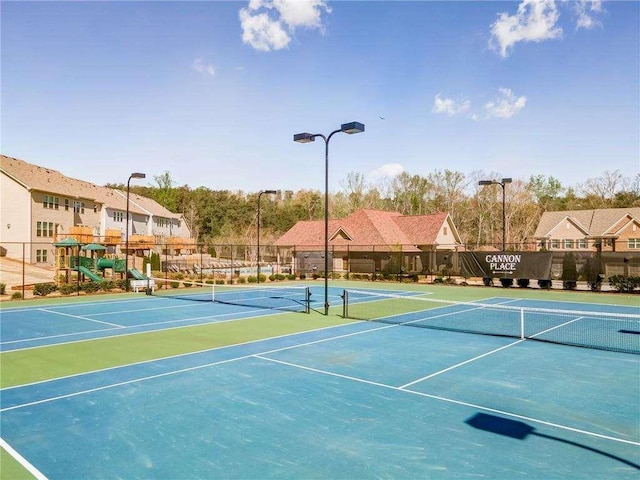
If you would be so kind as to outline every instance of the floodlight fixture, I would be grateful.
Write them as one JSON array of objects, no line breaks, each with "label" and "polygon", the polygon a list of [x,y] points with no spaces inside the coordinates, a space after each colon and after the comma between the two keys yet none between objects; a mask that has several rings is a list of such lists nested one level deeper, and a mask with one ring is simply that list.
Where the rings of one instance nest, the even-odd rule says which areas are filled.
[{"label": "floodlight fixture", "polygon": [[328,249],[328,225],[329,221],[328,214],[329,201],[328,194],[328,179],[329,157],[329,143],[333,135],[337,133],[345,133],[350,134],[360,133],[365,131],[365,125],[356,121],[342,124],[340,129],[333,131],[327,137],[323,134],[317,134],[303,133],[295,134],[293,138],[295,142],[302,143],[309,143],[315,141],[316,136],[322,138],[325,143],[325,181],[324,204],[324,314],[328,315],[329,306],[328,295],[329,260]]}]

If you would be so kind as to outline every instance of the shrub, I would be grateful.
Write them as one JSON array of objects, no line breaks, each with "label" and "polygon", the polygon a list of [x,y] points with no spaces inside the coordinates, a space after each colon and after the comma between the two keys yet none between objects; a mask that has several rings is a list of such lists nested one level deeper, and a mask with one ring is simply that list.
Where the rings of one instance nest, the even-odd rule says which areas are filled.
[{"label": "shrub", "polygon": [[444,284],[444,278],[439,276],[439,277],[434,278],[432,283],[435,284]]},{"label": "shrub", "polygon": [[17,291],[15,292],[13,292],[11,296],[11,299],[15,300],[20,299],[22,299],[22,293]]},{"label": "shrub", "polygon": [[521,278],[517,279],[517,285],[522,288],[526,288],[529,286],[530,282],[530,280],[528,279],[524,279]]},{"label": "shrub", "polygon": [[171,281],[170,284],[171,288],[177,289],[180,286],[180,282],[176,281]]},{"label": "shrub", "polygon": [[563,289],[568,290],[572,290],[576,288],[577,284],[578,275],[576,262],[574,254],[571,252],[566,252],[563,258],[563,269],[561,278],[563,282]]},{"label": "shrub", "polygon": [[188,288],[189,288],[193,286],[193,284],[188,282],[183,282],[183,287]]},{"label": "shrub", "polygon": [[303,273],[301,274],[300,275],[300,280],[304,280],[306,279],[306,275]]},{"label": "shrub", "polygon": [[115,282],[107,280],[108,281],[101,282],[99,285],[100,290],[105,291],[109,291],[115,287]]},{"label": "shrub", "polygon": [[542,289],[551,289],[552,285],[552,280],[548,279],[539,279],[537,282],[539,287]]},{"label": "shrub", "polygon": [[79,288],[77,283],[65,283],[60,285],[58,289],[61,294],[64,295],[70,295],[78,292]]},{"label": "shrub", "polygon": [[483,280],[484,287],[485,286],[492,286],[493,284],[493,278],[488,277],[484,277]]},{"label": "shrub", "polygon": [[247,283],[247,278],[245,277],[239,277],[238,279],[238,283],[241,284]]},{"label": "shrub", "polygon": [[276,276],[275,274],[271,274],[269,277],[269,280],[273,282],[274,281],[276,280]]},{"label": "shrub", "polygon": [[286,279],[292,281],[296,279],[295,275],[293,274],[288,274],[286,277]]},{"label": "shrub", "polygon": [[219,285],[223,285],[225,284],[225,280],[223,279],[217,279],[215,282],[215,284]]},{"label": "shrub", "polygon": [[247,279],[248,283],[257,283],[257,277],[252,275],[249,275]]},{"label": "shrub", "polygon": [[45,296],[55,291],[57,287],[54,283],[46,282],[48,283],[38,283],[34,285],[34,290],[33,288],[34,295],[43,296]]},{"label": "shrub", "polygon": [[640,277],[626,277],[622,275],[615,275],[608,278],[609,285],[617,291],[621,293],[632,293],[636,289],[640,288]]},{"label": "shrub", "polygon": [[4,295],[6,292],[6,284],[4,283],[0,283],[0,295]]},{"label": "shrub", "polygon": [[[262,283],[266,282],[267,278],[266,275],[262,274],[260,274],[259,277],[259,282]],[[258,278],[257,276],[256,279]]]},{"label": "shrub", "polygon": [[100,284],[95,282],[85,282],[80,285],[80,290],[87,293],[93,293],[97,292],[100,288]]},{"label": "shrub", "polygon": [[501,277],[500,282],[503,288],[509,288],[513,286],[513,278],[502,278]]}]

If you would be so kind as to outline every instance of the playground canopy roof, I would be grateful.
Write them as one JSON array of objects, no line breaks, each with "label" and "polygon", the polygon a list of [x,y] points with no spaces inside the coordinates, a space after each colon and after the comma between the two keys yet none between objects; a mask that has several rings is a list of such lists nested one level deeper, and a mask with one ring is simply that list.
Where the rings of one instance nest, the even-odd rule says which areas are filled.
[{"label": "playground canopy roof", "polygon": [[73,238],[68,237],[66,238],[53,244],[56,247],[69,247],[78,246],[82,244],[76,240]]},{"label": "playground canopy roof", "polygon": [[90,243],[81,247],[81,250],[88,251],[96,251],[107,250],[107,247],[99,244],[94,243]]}]

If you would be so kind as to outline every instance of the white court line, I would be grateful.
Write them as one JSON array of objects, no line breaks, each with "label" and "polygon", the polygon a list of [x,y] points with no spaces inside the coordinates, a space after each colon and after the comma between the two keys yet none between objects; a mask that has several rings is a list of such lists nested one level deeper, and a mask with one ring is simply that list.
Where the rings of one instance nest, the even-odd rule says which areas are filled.
[{"label": "white court line", "polygon": [[423,377],[398,387],[401,390],[413,385],[429,379],[452,370],[456,369],[462,366],[476,361],[487,356],[491,355],[500,351],[518,344],[524,342],[524,340],[518,340],[514,342],[470,359],[447,368]]},{"label": "white court line", "polygon": [[[224,323],[232,321],[265,317],[269,315],[257,315],[249,317],[242,317],[189,325],[182,325],[166,328],[145,330],[140,332],[125,333],[102,337],[97,337],[58,343],[40,345],[4,351],[0,353],[9,353],[34,349],[73,344],[88,341],[100,340],[110,338],[169,331],[174,329],[204,326],[219,323]],[[119,331],[144,327],[151,326],[200,320],[222,318],[226,316],[232,316],[241,314],[243,312],[237,312],[219,315],[211,315],[199,317],[192,317],[184,319],[169,320],[161,322],[156,322],[127,326],[123,326],[122,330],[118,329],[107,329],[93,330],[43,337],[34,337],[26,339],[16,340],[5,342],[1,342],[0,345],[23,342],[43,340],[66,337],[77,336],[94,333],[114,330]],[[265,309],[263,310],[253,310],[252,312],[272,311],[272,309]]]},{"label": "white court line", "polygon": [[29,462],[6,442],[4,439],[0,438],[0,446],[6,451],[19,463],[30,473],[38,480],[47,480],[47,477],[44,475]]},{"label": "white court line", "polygon": [[[44,399],[1,409],[0,413],[7,411],[73,397],[98,391],[163,377],[192,371],[237,361],[253,357],[257,354],[252,353],[238,357],[209,363],[148,376],[138,378],[72,393]],[[75,377],[91,373],[102,372],[115,369],[148,363],[155,362],[162,360],[201,353],[215,350],[260,342],[266,339],[262,339],[238,344],[204,350],[200,352],[191,352],[187,354],[181,354],[161,359],[155,359],[117,367],[112,367],[101,370],[79,374],[72,375],[60,378],[0,389],[0,392],[13,389]],[[317,340],[275,349],[267,350],[257,355],[277,353],[285,350],[297,348],[369,332],[370,330],[366,330]],[[267,340],[277,339],[310,332],[298,332],[294,334],[288,334],[277,337],[273,337]],[[378,330],[395,327],[395,325],[381,327],[373,330]],[[334,326],[312,330],[317,331],[334,328]]]},{"label": "white court line", "polygon": [[[215,347],[197,351],[150,359],[129,364],[109,367],[88,372],[84,372],[35,382],[7,387],[0,389],[0,392],[52,382],[88,375],[107,372],[113,370],[168,360],[220,350],[254,344],[259,342],[275,340],[310,333],[362,323],[364,322],[357,321],[346,324],[324,327],[306,331],[292,333],[234,344]],[[295,345],[270,350],[262,353],[273,353],[285,350],[350,336],[370,331],[391,328],[396,325],[391,325],[365,331],[350,333]],[[131,382],[146,380],[146,376],[131,380]],[[180,373],[181,369],[175,372]],[[0,412],[4,411],[0,408]]]},{"label": "white court line", "polygon": [[264,354],[257,354],[253,357],[267,361],[280,364],[321,374],[340,378],[362,383],[429,398],[432,399],[494,413],[531,422],[590,436],[612,441],[636,446],[640,446],[640,442],[622,439],[575,428],[538,419],[471,403],[440,396],[407,389],[359,378],[322,370],[266,357],[262,356]]},{"label": "white court line", "polygon": [[586,317],[578,317],[574,319],[561,324],[547,329],[537,333],[527,338],[532,338],[532,339],[538,336],[570,324],[585,318]]},{"label": "white court line", "polygon": [[69,314],[46,309],[42,308],[38,310],[45,312],[57,315],[64,316],[87,321],[103,324],[115,327],[122,328],[126,328],[122,325],[108,322],[97,320],[82,316]]},{"label": "white court line", "polygon": [[[515,418],[604,439],[616,442],[640,446],[640,442],[636,442],[595,433],[516,414],[457,400],[363,379],[268,358],[263,356],[269,354],[333,340],[401,326],[401,324],[395,324],[373,329],[350,333],[271,350],[256,354],[250,354],[242,356],[164,373],[125,381],[72,393],[44,399],[37,401],[0,409],[0,412],[8,411],[78,396],[98,391],[187,372],[229,363],[253,357],[306,370],[390,389],[446,402],[470,407]],[[61,378],[1,389],[1,391],[68,378],[140,364],[149,363],[171,358],[174,358],[243,345],[269,340],[334,328],[339,326],[332,326],[306,332],[298,332],[268,339],[262,339],[249,342],[204,350],[200,352],[192,352],[159,359],[155,359],[124,366],[113,367],[93,372],[88,372]],[[504,347],[512,346],[513,344]]]}]

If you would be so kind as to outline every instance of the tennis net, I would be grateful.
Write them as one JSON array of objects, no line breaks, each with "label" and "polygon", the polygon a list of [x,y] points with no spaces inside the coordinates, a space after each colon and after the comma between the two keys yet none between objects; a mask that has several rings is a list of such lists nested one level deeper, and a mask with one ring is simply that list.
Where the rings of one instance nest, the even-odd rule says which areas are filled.
[{"label": "tennis net", "polygon": [[271,309],[295,312],[310,313],[310,288],[305,286],[271,285],[231,285],[213,284],[181,280],[153,279],[156,287],[149,293],[155,296],[181,300],[211,302],[265,309]]},{"label": "tennis net", "polygon": [[348,318],[380,322],[391,324],[460,332],[526,339],[635,354],[640,354],[640,314],[628,313],[618,313],[521,307],[498,304],[448,301],[413,295],[402,295],[351,290],[345,290],[343,294],[343,317]]}]

